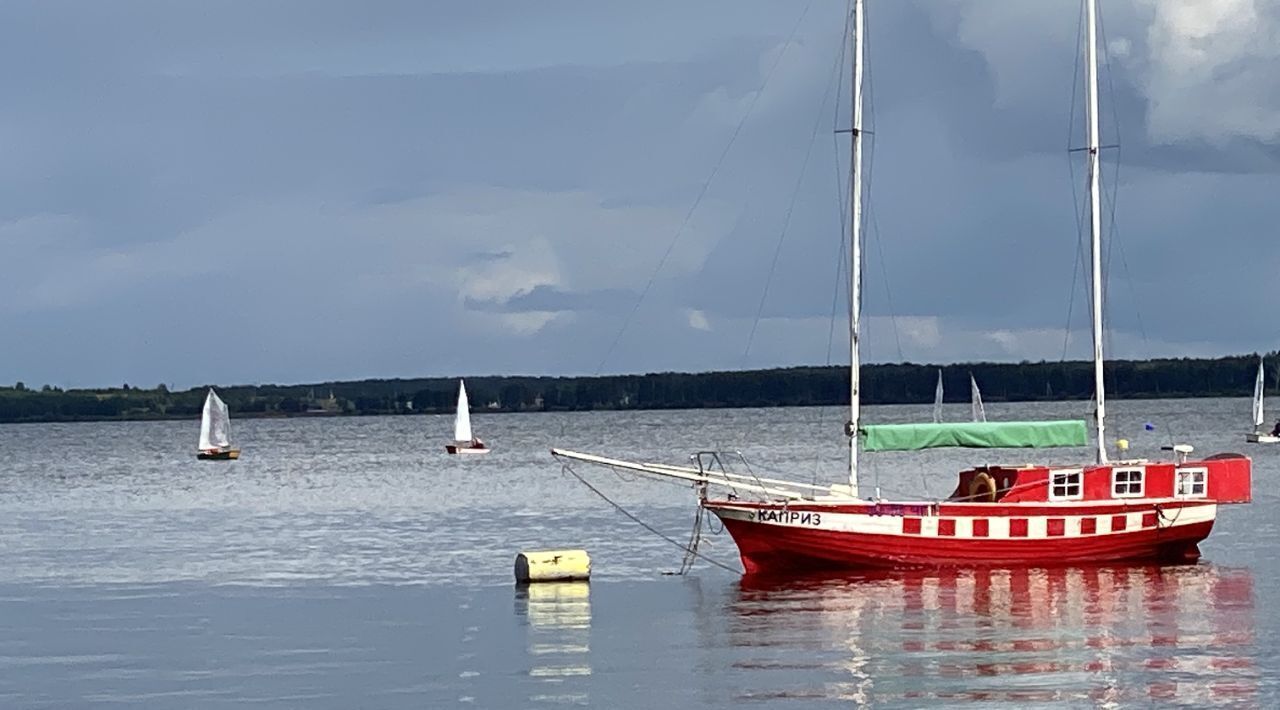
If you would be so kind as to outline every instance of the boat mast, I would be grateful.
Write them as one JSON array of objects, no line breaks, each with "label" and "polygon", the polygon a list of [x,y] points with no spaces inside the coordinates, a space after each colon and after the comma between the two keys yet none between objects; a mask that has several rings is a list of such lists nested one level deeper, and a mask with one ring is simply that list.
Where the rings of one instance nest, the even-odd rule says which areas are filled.
[{"label": "boat mast", "polygon": [[859,352],[861,289],[861,271],[862,167],[861,163],[863,48],[863,0],[853,0],[852,63],[851,166],[850,207],[851,212],[850,233],[850,417],[846,432],[849,439],[849,470],[851,493],[855,498],[858,494],[858,435],[860,412],[860,361]]},{"label": "boat mast", "polygon": [[1088,100],[1088,144],[1087,148],[1091,221],[1091,258],[1093,355],[1095,374],[1095,420],[1097,439],[1097,464],[1107,464],[1105,429],[1105,397],[1103,371],[1103,327],[1102,323],[1103,279],[1101,263],[1100,160],[1100,141],[1099,137],[1096,17],[1096,0],[1087,0],[1087,24]]}]

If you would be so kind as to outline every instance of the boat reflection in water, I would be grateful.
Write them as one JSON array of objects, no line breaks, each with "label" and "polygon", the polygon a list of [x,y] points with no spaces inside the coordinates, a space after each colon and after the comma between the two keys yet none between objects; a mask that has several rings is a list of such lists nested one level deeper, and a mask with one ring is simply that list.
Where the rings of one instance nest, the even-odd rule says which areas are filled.
[{"label": "boat reflection in water", "polygon": [[591,673],[589,645],[591,622],[590,584],[582,581],[569,582],[546,582],[517,587],[515,607],[516,615],[527,620],[527,650],[530,661],[529,676],[538,681],[538,690],[528,698],[533,703],[568,704],[579,705],[588,703],[587,682]]},{"label": "boat reflection in water", "polygon": [[737,690],[741,699],[766,700],[827,698],[874,704],[915,702],[1144,703],[1174,699],[1196,705],[1258,703],[1259,653],[1255,642],[1253,581],[1250,569],[1194,565],[1176,566],[942,570],[784,581],[745,577],[731,596],[727,646],[743,654],[733,666],[753,671],[745,676],[752,687]]}]

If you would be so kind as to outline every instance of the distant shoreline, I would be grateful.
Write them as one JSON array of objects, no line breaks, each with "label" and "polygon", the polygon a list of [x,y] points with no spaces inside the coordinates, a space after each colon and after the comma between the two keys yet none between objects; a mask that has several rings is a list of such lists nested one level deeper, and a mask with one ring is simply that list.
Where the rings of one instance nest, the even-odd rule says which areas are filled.
[{"label": "distant shoreline", "polygon": [[[679,406],[577,409],[472,409],[472,417],[490,414],[544,414],[578,412],[616,412],[620,411],[643,412],[690,410],[741,409],[763,409],[848,406],[844,404],[786,404]],[[65,424],[119,422],[139,422],[200,421],[199,412],[185,415],[169,414],[112,416],[65,418],[0,419],[0,424]],[[453,415],[453,410],[441,411],[359,412],[324,414],[310,414],[269,412],[263,413],[257,412],[233,413],[234,418],[240,420],[337,419],[389,416],[432,416]],[[1109,400],[1121,401],[1136,400],[1179,400],[1233,398],[1246,398],[1248,394],[1228,394],[1178,395],[1152,396],[1108,396]],[[1091,399],[1060,398],[1051,400],[1044,399],[1026,400],[988,400],[987,403],[1076,402],[1087,402]],[[864,405],[869,407],[915,405],[927,404],[919,402],[874,402]],[[947,400],[947,405],[968,404]],[[1268,421],[1278,418],[1268,415]]]},{"label": "distant shoreline", "polygon": [[[518,412],[762,408],[792,406],[841,406],[849,401],[849,379],[847,366],[810,366],[741,371],[566,377],[534,376],[466,376],[472,412]],[[969,376],[977,381],[987,402],[1042,401],[1088,401],[1093,395],[1093,363],[1081,361],[1052,362],[933,364],[872,364],[861,368],[862,400],[866,405],[932,403],[939,370],[943,373],[946,403],[969,402]],[[457,394],[457,376],[410,379],[381,379],[293,385],[236,385],[217,388],[235,418],[275,418],[453,413]],[[207,385],[177,392],[161,386],[151,389],[131,387],[64,390],[47,386],[35,389],[19,384],[0,388],[0,423],[45,422],[186,420],[199,417]],[[1259,360],[1257,354],[1208,359],[1115,360],[1105,366],[1109,399],[1175,399],[1251,396]],[[1280,352],[1266,355],[1267,381],[1275,391]]]}]

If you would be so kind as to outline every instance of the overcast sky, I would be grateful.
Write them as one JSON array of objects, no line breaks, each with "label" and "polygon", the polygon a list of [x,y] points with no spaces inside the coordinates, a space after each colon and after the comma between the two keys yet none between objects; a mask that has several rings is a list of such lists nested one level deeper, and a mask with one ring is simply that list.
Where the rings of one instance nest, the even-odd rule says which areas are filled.
[{"label": "overcast sky", "polygon": [[[0,9],[0,381],[70,386],[280,382],[501,373],[579,374],[820,364],[845,359],[841,322],[829,352],[833,300],[842,304],[840,177],[848,146],[832,130],[848,120],[847,76],[840,72],[844,0],[585,2],[74,2],[17,0]],[[866,360],[932,362],[1063,358],[1088,356],[1087,313],[1078,228],[1082,136],[1077,68],[1078,0],[869,0],[867,15],[874,137],[866,292]],[[1104,120],[1108,202],[1109,348],[1116,357],[1214,355],[1276,348],[1280,287],[1280,0],[1111,0],[1102,3],[1109,64],[1103,74]]]}]

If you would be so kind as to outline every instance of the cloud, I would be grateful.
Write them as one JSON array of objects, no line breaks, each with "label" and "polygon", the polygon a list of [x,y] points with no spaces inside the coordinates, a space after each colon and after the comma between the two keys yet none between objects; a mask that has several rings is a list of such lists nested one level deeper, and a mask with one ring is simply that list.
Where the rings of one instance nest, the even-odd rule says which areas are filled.
[{"label": "cloud", "polygon": [[[804,3],[660,1],[642,8],[574,3],[434,4],[392,1],[370,16],[339,3],[286,1],[246,13],[242,6],[172,3],[68,8],[46,3],[0,5],[0,62],[25,69],[0,75],[0,263],[11,265],[0,285],[0,328],[25,334],[0,352],[0,378],[55,383],[220,381],[523,371],[557,373],[823,362],[844,351],[839,325],[828,349],[832,309],[844,311],[841,201],[847,138],[829,132],[847,121],[847,77],[841,77],[839,114],[830,71],[839,57],[844,6],[814,4],[787,46]],[[868,16],[874,155],[865,275],[866,360],[1059,357],[1067,310],[1085,313],[1073,186],[1065,155],[1075,72],[1078,4],[991,0],[872,3]],[[1276,303],[1280,254],[1271,238],[1280,213],[1271,178],[1278,169],[1275,2],[1186,3],[1106,2],[1105,143],[1120,129],[1124,166],[1118,177],[1108,161],[1106,190],[1119,186],[1114,229],[1108,228],[1108,321],[1121,354],[1150,343],[1174,353],[1271,347],[1245,303]],[[717,337],[680,350],[668,344],[712,327]],[[210,323],[234,323],[236,339],[208,340]],[[721,163],[732,134],[751,102],[755,107]],[[613,355],[599,362],[626,323]]]},{"label": "cloud", "polygon": [[[1273,0],[1135,0],[1102,5],[1098,30],[1110,54],[1102,57],[1100,84],[1104,133],[1113,132],[1117,115],[1121,129],[1133,125],[1143,126],[1143,141],[1158,145],[1205,142],[1221,148],[1237,138],[1274,145],[1280,137],[1280,82],[1272,68],[1280,59],[1280,2]],[[1083,94],[1083,68],[1078,65],[1081,11],[1077,3],[1029,3],[1012,0],[969,1],[929,6],[930,16],[943,37],[981,55],[993,87],[995,109],[1020,115],[1037,106],[1067,110],[1064,93],[1075,76],[1077,102]],[[1198,155],[1198,160],[1213,160],[1211,151]],[[1135,136],[1130,133],[1121,137],[1132,142]]]},{"label": "cloud", "polygon": [[711,331],[710,323],[705,313],[700,310],[690,308],[687,312],[687,321],[690,328],[702,331]]},{"label": "cloud", "polygon": [[1139,72],[1142,89],[1149,103],[1147,125],[1151,138],[1163,142],[1198,140],[1220,145],[1234,138],[1244,138],[1272,144],[1280,140],[1280,74],[1274,70],[1280,62],[1280,4],[1272,0],[1219,0],[1208,2],[1196,0],[1143,0],[1153,15],[1147,34],[1147,57]]},{"label": "cloud", "polygon": [[620,316],[635,307],[639,294],[634,291],[622,289],[606,289],[576,292],[563,290],[552,286],[540,285],[526,292],[518,294],[503,301],[466,300],[465,305],[469,311],[506,312],[573,311],[577,312],[596,311]]},{"label": "cloud", "polygon": [[935,317],[918,317],[903,317],[895,319],[896,327],[906,338],[909,344],[915,349],[928,351],[936,349],[942,342],[939,319]]}]

